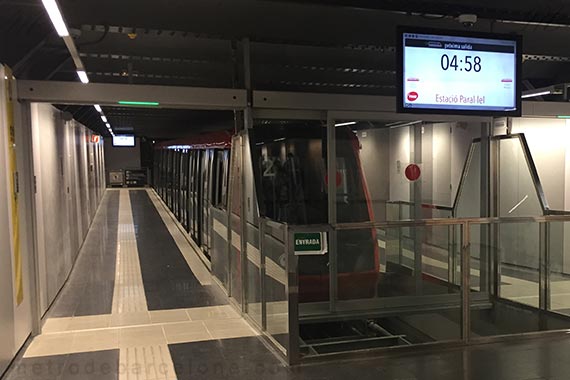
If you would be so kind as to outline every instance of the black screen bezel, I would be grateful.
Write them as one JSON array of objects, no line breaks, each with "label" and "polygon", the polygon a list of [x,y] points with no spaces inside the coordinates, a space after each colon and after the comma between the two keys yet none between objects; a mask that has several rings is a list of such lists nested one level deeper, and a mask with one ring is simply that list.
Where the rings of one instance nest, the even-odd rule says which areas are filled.
[{"label": "black screen bezel", "polygon": [[[403,26],[397,27],[396,44],[396,63],[397,83],[396,108],[398,113],[417,114],[467,115],[472,116],[515,117],[520,117],[522,113],[522,89],[521,85],[522,75],[522,37],[519,35],[492,33],[477,32],[454,30],[426,28]],[[491,110],[487,111],[475,110],[442,109],[436,108],[410,108],[404,107],[404,99],[403,95],[404,83],[404,56],[403,37],[404,33],[421,34],[429,34],[442,36],[475,38],[479,38],[501,40],[508,40],[516,42],[516,59],[515,82],[516,110],[508,111],[501,111]]]}]

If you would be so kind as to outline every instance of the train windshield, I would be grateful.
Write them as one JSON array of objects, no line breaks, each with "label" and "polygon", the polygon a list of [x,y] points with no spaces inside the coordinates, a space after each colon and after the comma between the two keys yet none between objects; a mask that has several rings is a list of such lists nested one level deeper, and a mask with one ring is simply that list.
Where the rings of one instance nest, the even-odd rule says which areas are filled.
[{"label": "train windshield", "polygon": [[[270,219],[291,224],[319,224],[328,222],[327,192],[328,182],[326,163],[326,126],[319,122],[272,122],[257,124],[250,136],[250,140],[257,192],[259,199],[260,214]],[[359,169],[358,148],[357,140],[348,129],[337,128],[337,137],[343,141],[342,148],[337,150],[337,177],[333,179],[336,183],[339,216],[346,214],[360,221],[370,219]]]}]

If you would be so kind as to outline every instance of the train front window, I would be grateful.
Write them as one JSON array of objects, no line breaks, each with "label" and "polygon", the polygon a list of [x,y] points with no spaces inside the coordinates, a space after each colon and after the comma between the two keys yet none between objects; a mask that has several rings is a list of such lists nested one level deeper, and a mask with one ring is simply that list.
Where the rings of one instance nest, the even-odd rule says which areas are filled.
[{"label": "train front window", "polygon": [[250,139],[256,184],[258,190],[260,211],[261,215],[276,221],[294,224],[304,224],[327,223],[327,199],[325,177],[326,170],[323,159],[326,155],[325,129],[321,123],[296,122],[292,123],[262,124],[255,127]]}]

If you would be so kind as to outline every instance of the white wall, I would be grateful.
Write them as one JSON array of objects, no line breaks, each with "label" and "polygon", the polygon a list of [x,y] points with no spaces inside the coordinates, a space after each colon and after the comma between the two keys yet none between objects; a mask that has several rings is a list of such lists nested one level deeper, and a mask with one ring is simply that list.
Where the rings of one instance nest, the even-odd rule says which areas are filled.
[{"label": "white wall", "polygon": [[37,209],[36,214],[38,230],[37,242],[40,272],[41,304],[41,311],[45,312],[54,299],[67,278],[102,197],[106,181],[101,176],[103,165],[102,142],[92,143],[92,132],[75,121],[64,121],[62,113],[48,104],[32,104],[32,129],[34,144],[34,164],[36,172],[38,190],[36,196]]},{"label": "white wall", "polygon": [[549,205],[551,209],[562,210],[570,210],[570,202],[566,202],[567,195],[566,187],[567,179],[570,179],[566,172],[566,162],[570,152],[570,125],[567,124],[567,120],[558,119],[536,118],[523,118],[519,119],[513,119],[512,129],[512,133],[524,133],[536,166]]},{"label": "white wall", "polygon": [[[389,201],[398,201],[415,202],[411,197],[411,182],[406,179],[404,172],[407,165],[413,162],[413,127],[396,128],[377,128],[357,131],[361,147],[360,156],[375,214],[376,220],[386,220],[387,216],[393,219],[395,215],[387,215],[385,204]],[[422,203],[449,206],[453,205],[467,155],[473,139],[479,137],[481,132],[480,124],[453,123],[424,124],[422,135],[422,161],[418,163],[423,171],[420,179],[422,186]],[[425,209],[425,217],[429,217],[430,210]],[[434,217],[441,217],[440,213],[434,212]],[[409,208],[404,207],[405,214]]]},{"label": "white wall", "polygon": [[390,166],[389,170],[390,186],[390,201],[410,201],[410,182],[405,178],[404,171],[406,167],[411,161],[411,147],[413,131],[410,127],[402,127],[398,128],[390,129],[389,145],[390,147],[390,157],[389,162]]},{"label": "white wall", "polygon": [[[541,182],[547,203],[551,209],[570,211],[570,121],[563,119],[537,118],[512,119],[512,133],[524,133]],[[570,223],[564,223],[552,224],[551,239],[551,258],[553,270],[570,273],[570,239],[566,237],[570,232]]]},{"label": "white wall", "polygon": [[389,143],[390,129],[370,129],[365,131],[359,131],[358,135],[361,146],[360,156],[364,174],[367,184],[376,220],[386,220],[386,202],[390,197],[390,179],[388,175],[390,168],[390,148]]},{"label": "white wall", "polygon": [[[104,179],[99,173],[103,173],[102,144],[90,144],[91,132],[74,121],[64,122],[59,111],[49,105],[32,105],[32,115],[22,115],[22,108],[17,101],[15,81],[0,65],[0,338],[0,376],[32,332],[33,277],[36,269],[32,265],[32,247],[36,238],[41,262],[40,277],[42,313],[53,300],[70,270],[104,191]],[[32,235],[33,211],[30,204],[36,196],[36,217],[39,231],[37,237]],[[37,181],[37,195],[33,191],[32,174],[29,170],[31,160],[34,164]],[[89,187],[88,182],[81,180],[80,170],[86,173],[91,172],[93,187]],[[10,147],[14,147],[15,157],[14,173],[10,163]],[[23,298],[16,297],[20,277]],[[26,124],[30,119],[33,123],[31,132]],[[33,145],[33,157],[29,156],[29,145]],[[13,144],[9,137],[11,130],[15,139]],[[88,150],[92,155],[90,169],[89,164]],[[85,152],[83,163],[78,153]],[[86,214],[86,223],[78,222]],[[79,197],[86,199],[86,203],[78,202]],[[18,259],[21,265],[17,266]]]}]

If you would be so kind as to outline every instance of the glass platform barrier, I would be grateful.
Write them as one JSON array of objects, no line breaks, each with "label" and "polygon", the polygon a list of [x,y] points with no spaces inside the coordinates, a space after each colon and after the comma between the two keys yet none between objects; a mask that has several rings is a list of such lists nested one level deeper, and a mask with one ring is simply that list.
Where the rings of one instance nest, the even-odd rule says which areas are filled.
[{"label": "glass platform barrier", "polygon": [[[564,254],[564,246],[559,243],[564,231],[570,224],[570,215],[538,217],[435,219],[420,221],[340,224],[333,228],[329,226],[315,227],[287,226],[289,239],[287,260],[289,288],[294,293],[286,295],[281,315],[283,323],[288,323],[288,360],[292,363],[333,353],[416,346],[476,343],[493,336],[500,339],[513,334],[518,336],[549,331],[567,331],[570,327],[570,276],[561,271],[560,261]],[[317,232],[328,235],[328,249],[325,254],[305,255],[294,251],[298,237]],[[538,266],[515,266],[505,258],[514,249],[520,250],[522,259],[536,258]],[[429,233],[447,234],[458,237],[446,247],[434,245],[428,239]],[[324,260],[327,264],[325,273],[315,273],[316,263]],[[402,228],[411,231],[412,239],[400,239]],[[364,242],[376,244],[378,248],[368,251]],[[380,257],[386,257],[386,268],[379,267]],[[517,247],[511,247],[517,239],[522,243]],[[537,243],[524,245],[529,240]]]},{"label": "glass platform barrier", "polygon": [[[471,144],[453,207],[422,205],[420,216],[414,202],[386,201],[386,222],[354,222],[307,226],[289,225],[262,218],[260,224],[259,266],[261,284],[253,283],[254,287],[262,287],[246,310],[253,320],[261,320],[261,329],[292,364],[329,354],[404,347],[459,344],[570,329],[570,259],[570,245],[565,242],[566,229],[570,226],[570,214],[549,209],[523,135],[493,137],[486,148],[478,139]],[[297,251],[299,237],[310,242],[317,232],[327,248],[310,253]],[[481,196],[485,183],[481,178],[488,178],[496,196],[491,199]],[[496,217],[479,217],[487,206]],[[491,162],[481,159],[485,149],[490,149]],[[493,168],[492,174],[481,170],[486,164]]]}]

